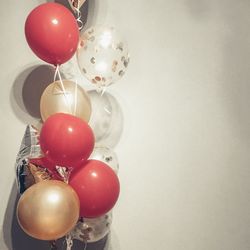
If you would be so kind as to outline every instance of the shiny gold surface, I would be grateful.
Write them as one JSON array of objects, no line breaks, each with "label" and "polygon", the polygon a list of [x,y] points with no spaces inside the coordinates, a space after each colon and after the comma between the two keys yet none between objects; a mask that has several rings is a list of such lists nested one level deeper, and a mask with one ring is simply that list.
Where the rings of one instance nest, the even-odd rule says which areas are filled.
[{"label": "shiny gold surface", "polygon": [[58,113],[66,113],[74,115],[82,119],[87,122],[89,121],[91,114],[91,103],[89,98],[87,94],[80,86],[73,82],[68,80],[63,80],[63,85],[58,81],[51,83],[44,91],[41,98],[40,103],[40,111],[43,122],[44,121],[53,114]]},{"label": "shiny gold surface", "polygon": [[74,227],[78,220],[79,216],[79,200],[77,195],[71,187],[64,182],[52,180],[45,180],[34,185],[24,192],[18,203],[17,210],[17,217],[20,225],[27,234],[35,238],[43,240],[55,240],[65,235]]},{"label": "shiny gold surface", "polygon": [[34,179],[34,183],[36,183],[46,180],[50,180],[52,178],[48,171],[46,171],[46,169],[42,167],[37,166],[31,163],[29,163],[28,166],[30,172]]}]

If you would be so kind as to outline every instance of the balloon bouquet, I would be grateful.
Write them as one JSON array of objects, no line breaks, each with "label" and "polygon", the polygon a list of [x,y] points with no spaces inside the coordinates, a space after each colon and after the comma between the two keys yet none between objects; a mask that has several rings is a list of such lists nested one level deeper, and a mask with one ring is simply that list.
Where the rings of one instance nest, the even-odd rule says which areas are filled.
[{"label": "balloon bouquet", "polygon": [[91,103],[87,93],[75,82],[62,79],[60,72],[60,65],[68,61],[76,53],[79,66],[83,73],[98,90],[105,88],[123,75],[127,67],[129,60],[127,46],[119,40],[116,30],[112,28],[98,28],[94,27],[87,30],[79,37],[79,31],[81,24],[79,10],[84,1],[68,0],[76,14],[77,18],[65,7],[57,3],[47,3],[39,5],[28,15],[25,25],[25,33],[27,42],[34,53],[42,60],[55,66],[55,74],[54,81],[44,90],[40,102],[40,112],[44,123],[40,131],[28,124],[16,162],[17,183],[21,194],[17,207],[17,218],[22,229],[29,235],[37,239],[51,241],[51,248],[56,250],[56,240],[65,236],[68,250],[72,247],[74,238],[83,241],[86,247],[88,242],[98,241],[108,234],[112,220],[111,211],[117,201],[120,189],[119,180],[117,176],[118,162],[115,153],[111,152],[105,147],[96,147],[94,151],[95,140],[93,132],[88,123],[91,116]]}]

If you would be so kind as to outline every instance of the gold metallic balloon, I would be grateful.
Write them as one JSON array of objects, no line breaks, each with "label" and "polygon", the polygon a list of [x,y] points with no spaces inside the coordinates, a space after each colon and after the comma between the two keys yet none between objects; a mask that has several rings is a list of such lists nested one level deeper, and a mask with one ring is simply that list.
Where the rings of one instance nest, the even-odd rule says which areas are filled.
[{"label": "gold metallic balloon", "polygon": [[91,114],[91,103],[89,98],[87,94],[80,86],[73,82],[68,80],[62,80],[63,84],[59,81],[54,82],[49,85],[44,91],[41,98],[40,103],[40,111],[43,122],[44,121],[53,114],[58,113],[66,113],[74,115],[82,119],[87,122],[89,121]]},{"label": "gold metallic balloon", "polygon": [[79,198],[73,189],[67,184],[63,182],[54,180],[45,180],[32,186],[24,192],[19,201],[17,207],[17,215],[18,221],[23,230],[29,235],[40,240],[54,240],[62,237],[68,233],[76,224],[79,218]]}]

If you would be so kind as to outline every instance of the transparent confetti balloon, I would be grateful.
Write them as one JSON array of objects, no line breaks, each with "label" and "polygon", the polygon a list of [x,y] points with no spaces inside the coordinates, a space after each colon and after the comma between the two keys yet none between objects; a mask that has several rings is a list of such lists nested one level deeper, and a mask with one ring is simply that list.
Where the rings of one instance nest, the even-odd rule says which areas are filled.
[{"label": "transparent confetti balloon", "polygon": [[129,57],[128,48],[126,43],[121,37],[118,33],[115,28],[111,27],[93,27],[88,29],[82,34],[77,52],[77,58],[79,67],[83,75],[93,84],[98,88],[103,88],[115,82],[123,76],[127,68],[129,61]]},{"label": "transparent confetti balloon", "polygon": [[98,218],[83,218],[83,220],[78,222],[75,227],[70,233],[70,236],[74,239],[76,239],[85,242],[89,242],[89,243],[98,241],[105,237],[110,231],[110,229],[112,221],[112,212],[110,212]]},{"label": "transparent confetti balloon", "polygon": [[118,173],[119,168],[119,164],[117,156],[115,152],[111,149],[107,147],[103,146],[96,146],[94,149],[93,153],[91,154],[90,159],[93,159],[98,160],[103,162],[109,166],[117,173]]}]

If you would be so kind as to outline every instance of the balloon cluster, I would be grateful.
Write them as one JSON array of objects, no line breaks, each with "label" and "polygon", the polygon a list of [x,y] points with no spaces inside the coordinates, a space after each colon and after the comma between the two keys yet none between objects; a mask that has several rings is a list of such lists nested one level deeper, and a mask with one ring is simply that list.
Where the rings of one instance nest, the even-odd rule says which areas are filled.
[{"label": "balloon cluster", "polygon": [[[17,159],[17,172],[19,187],[22,194],[17,206],[17,216],[19,224],[27,234],[37,239],[53,241],[66,235],[81,239],[86,242],[94,242],[105,236],[109,231],[112,218],[111,211],[118,199],[120,188],[119,180],[117,176],[118,163],[113,152],[109,157],[107,147],[96,147],[94,151],[95,141],[95,136],[88,122],[91,116],[91,102],[86,92],[76,82],[61,79],[59,66],[69,60],[76,53],[80,69],[90,82],[100,88],[106,87],[121,77],[124,73],[129,61],[128,52],[125,43],[121,41],[114,28],[90,28],[80,36],[79,31],[79,15],[75,18],[73,14],[65,7],[56,3],[46,3],[38,6],[28,15],[25,25],[25,33],[28,44],[32,50],[39,58],[56,67],[54,81],[44,90],[40,102],[40,109],[43,125],[40,131],[28,125]],[[71,6],[77,14],[85,0],[69,0]],[[97,157],[97,151],[101,152],[104,158]],[[27,137],[31,143],[27,145]],[[55,80],[58,75],[59,80]]]}]

